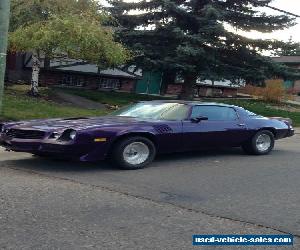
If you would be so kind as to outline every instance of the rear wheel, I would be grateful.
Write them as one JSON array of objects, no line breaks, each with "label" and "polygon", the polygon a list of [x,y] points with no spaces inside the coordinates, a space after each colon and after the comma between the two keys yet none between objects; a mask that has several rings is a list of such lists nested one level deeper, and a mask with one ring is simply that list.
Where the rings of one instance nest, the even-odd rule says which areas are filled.
[{"label": "rear wheel", "polygon": [[263,130],[259,131],[246,143],[242,146],[243,149],[246,153],[256,155],[264,155],[270,153],[274,147],[275,142],[274,135],[273,133],[267,130]]},{"label": "rear wheel", "polygon": [[156,153],[156,149],[154,143],[150,140],[148,138],[136,136],[137,137],[129,137],[122,140],[116,144],[113,150],[111,157],[112,162],[119,167],[123,169],[133,170],[136,169],[141,169],[145,167],[154,160]]}]

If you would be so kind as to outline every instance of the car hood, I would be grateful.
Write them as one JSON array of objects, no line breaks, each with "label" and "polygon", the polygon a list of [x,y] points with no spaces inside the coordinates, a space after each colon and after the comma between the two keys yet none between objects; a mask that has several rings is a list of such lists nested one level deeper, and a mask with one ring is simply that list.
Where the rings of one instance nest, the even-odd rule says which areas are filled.
[{"label": "car hood", "polygon": [[293,122],[292,119],[288,118],[280,117],[268,117],[269,119],[273,119],[281,121],[291,126],[292,124],[293,126]]},{"label": "car hood", "polygon": [[81,130],[93,128],[98,128],[110,126],[131,125],[151,122],[147,120],[130,117],[108,116],[103,117],[98,117],[84,118],[86,117],[79,118],[57,119],[38,120],[24,121],[12,123],[5,124],[5,128],[22,129],[34,130],[49,131],[56,131],[60,130],[69,129]]}]

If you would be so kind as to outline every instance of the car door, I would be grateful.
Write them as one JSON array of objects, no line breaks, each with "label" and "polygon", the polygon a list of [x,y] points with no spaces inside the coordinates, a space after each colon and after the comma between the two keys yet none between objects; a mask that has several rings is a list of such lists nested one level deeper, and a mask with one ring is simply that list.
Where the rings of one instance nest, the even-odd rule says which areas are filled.
[{"label": "car door", "polygon": [[156,135],[157,145],[159,145],[158,152],[161,153],[167,153],[178,152],[182,151],[182,121],[159,121],[157,122],[153,122],[153,127],[155,131]]},{"label": "car door", "polygon": [[[233,107],[226,106],[210,105],[197,105],[192,107],[190,119],[183,122],[183,138],[184,144],[187,149],[192,150],[204,148],[216,147],[235,146],[239,146],[246,136],[246,125],[241,122],[238,115],[236,111]],[[208,120],[202,120],[198,122],[190,120],[193,118],[197,118],[198,117],[206,117]]]}]

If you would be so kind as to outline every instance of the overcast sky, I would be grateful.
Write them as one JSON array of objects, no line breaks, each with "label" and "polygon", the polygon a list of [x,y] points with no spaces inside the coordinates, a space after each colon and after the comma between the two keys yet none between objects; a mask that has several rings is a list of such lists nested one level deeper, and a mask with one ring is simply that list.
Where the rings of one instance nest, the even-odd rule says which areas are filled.
[{"label": "overcast sky", "polygon": [[[274,32],[270,34],[264,34],[256,32],[251,32],[248,36],[255,38],[275,38],[279,40],[287,40],[292,36],[293,40],[299,42],[300,42],[300,18],[296,18],[297,25],[293,26],[292,28],[275,32]],[[270,5],[293,13],[299,15],[300,15],[300,0],[274,0]],[[268,8],[263,8],[263,10],[267,13],[272,13],[276,14],[281,12],[279,12]]]},{"label": "overcast sky", "polygon": [[[293,27],[289,29],[288,29],[266,34],[264,33],[253,32],[246,34],[245,35],[252,38],[264,38],[268,39],[275,38],[279,40],[283,40],[287,41],[292,36],[293,40],[299,42],[300,42],[300,18],[295,19],[297,23],[298,24]],[[295,14],[300,15],[300,0],[273,0],[273,1],[270,5],[287,11],[291,12]],[[266,8],[261,9],[267,13],[281,14],[280,13],[280,12]],[[106,0],[98,0],[102,3],[105,4]],[[130,1],[139,1],[137,0],[127,0]]]}]

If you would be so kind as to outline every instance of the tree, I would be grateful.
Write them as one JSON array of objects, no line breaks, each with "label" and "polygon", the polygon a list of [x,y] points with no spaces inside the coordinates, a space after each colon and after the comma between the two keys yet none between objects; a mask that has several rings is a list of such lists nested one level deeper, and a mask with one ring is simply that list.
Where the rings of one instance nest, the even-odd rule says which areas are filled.
[{"label": "tree", "polygon": [[10,45],[10,49],[14,51],[24,51],[32,53],[32,59],[33,63],[32,68],[31,95],[38,95],[39,74],[41,63],[41,56],[49,58],[66,56],[73,59],[79,59],[98,64],[100,66],[112,66],[122,64],[129,58],[130,54],[121,44],[114,41],[113,30],[105,25],[109,18],[106,14],[100,11],[99,6],[96,1],[92,0],[29,0],[13,0],[12,5],[12,13],[11,28],[9,37]]},{"label": "tree", "polygon": [[262,7],[271,2],[271,0],[155,0],[132,2],[118,0],[111,0],[112,7],[110,10],[114,17],[118,20],[122,27],[119,31],[119,39],[127,45],[131,50],[135,51],[136,55],[134,62],[144,67],[150,67],[179,73],[184,80],[183,93],[182,98],[192,98],[192,88],[197,78],[230,79],[234,80],[242,78],[256,82],[260,81],[275,73],[279,75],[286,73],[284,68],[277,65],[266,57],[262,56],[262,52],[271,52],[284,46],[284,42],[273,40],[251,39],[238,34],[235,30],[270,32],[288,27],[294,24],[293,19],[283,15],[268,15],[257,8]]},{"label": "tree", "polygon": [[300,44],[293,41],[292,35],[286,44],[281,48],[276,50],[274,53],[275,56],[299,56],[300,54]]}]

